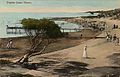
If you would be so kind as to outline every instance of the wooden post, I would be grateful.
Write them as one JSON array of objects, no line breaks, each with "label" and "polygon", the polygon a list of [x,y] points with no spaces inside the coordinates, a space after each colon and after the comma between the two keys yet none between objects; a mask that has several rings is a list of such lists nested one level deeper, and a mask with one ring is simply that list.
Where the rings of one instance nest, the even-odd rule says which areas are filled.
[{"label": "wooden post", "polygon": [[12,28],[12,33],[14,33],[13,30]]},{"label": "wooden post", "polygon": [[15,28],[15,34],[17,34],[17,28]]},{"label": "wooden post", "polygon": [[5,26],[7,26],[6,31],[8,35],[8,25]]},{"label": "wooden post", "polygon": [[8,28],[6,28],[6,32],[8,35]]},{"label": "wooden post", "polygon": [[19,34],[21,34],[21,30],[19,30]]}]

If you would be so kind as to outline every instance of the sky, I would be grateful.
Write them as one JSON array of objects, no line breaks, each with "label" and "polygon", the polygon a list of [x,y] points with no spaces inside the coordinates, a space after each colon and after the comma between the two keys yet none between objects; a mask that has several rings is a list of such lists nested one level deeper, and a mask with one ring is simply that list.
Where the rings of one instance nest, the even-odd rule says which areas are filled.
[{"label": "sky", "polygon": [[79,12],[91,11],[96,10],[107,10],[112,9],[119,8],[120,4],[120,0],[0,0],[0,12],[41,12],[39,13],[43,12],[42,13],[46,12],[44,13],[51,12],[68,12],[72,13]]}]

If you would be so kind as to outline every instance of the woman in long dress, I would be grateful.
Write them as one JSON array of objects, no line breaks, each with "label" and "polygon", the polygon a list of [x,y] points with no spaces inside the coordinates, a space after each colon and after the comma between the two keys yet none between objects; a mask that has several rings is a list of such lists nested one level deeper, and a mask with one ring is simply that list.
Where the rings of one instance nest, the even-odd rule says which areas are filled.
[{"label": "woman in long dress", "polygon": [[86,58],[87,58],[87,45],[84,46],[83,56],[81,57]]},{"label": "woman in long dress", "polygon": [[13,44],[12,39],[10,39],[7,44],[6,47],[7,48],[12,48],[12,42]]}]

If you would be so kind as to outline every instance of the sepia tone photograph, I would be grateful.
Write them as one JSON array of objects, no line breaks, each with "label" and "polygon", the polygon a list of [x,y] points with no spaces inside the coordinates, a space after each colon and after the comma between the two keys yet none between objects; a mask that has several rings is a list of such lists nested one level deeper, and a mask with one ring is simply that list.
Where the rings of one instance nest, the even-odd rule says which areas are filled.
[{"label": "sepia tone photograph", "polygon": [[0,0],[0,77],[120,77],[120,0]]}]

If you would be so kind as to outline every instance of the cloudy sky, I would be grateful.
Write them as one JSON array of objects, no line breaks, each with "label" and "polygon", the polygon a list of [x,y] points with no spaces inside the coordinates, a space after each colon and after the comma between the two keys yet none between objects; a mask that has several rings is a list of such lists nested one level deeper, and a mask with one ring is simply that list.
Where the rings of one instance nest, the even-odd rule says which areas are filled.
[{"label": "cloudy sky", "polygon": [[120,4],[120,0],[0,0],[0,12],[82,12],[92,10],[103,10],[110,9],[119,8]]}]

